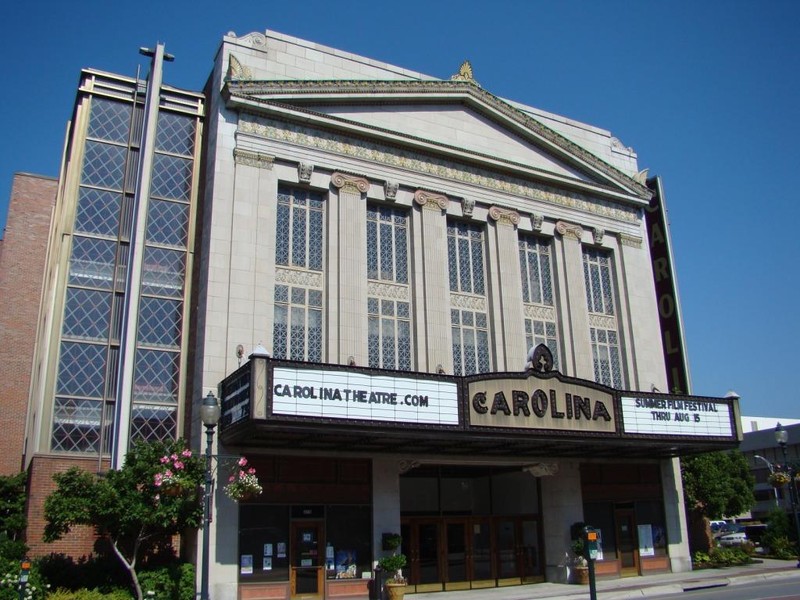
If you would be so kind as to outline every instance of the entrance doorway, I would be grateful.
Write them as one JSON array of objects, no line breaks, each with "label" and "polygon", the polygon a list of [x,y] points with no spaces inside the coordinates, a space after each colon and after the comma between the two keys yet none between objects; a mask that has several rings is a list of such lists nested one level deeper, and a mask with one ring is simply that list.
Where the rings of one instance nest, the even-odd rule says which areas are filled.
[{"label": "entrance doorway", "polygon": [[621,576],[635,576],[639,574],[639,566],[638,543],[636,528],[635,514],[633,510],[629,509],[616,509],[614,513],[616,538],[618,554],[620,562]]},{"label": "entrance doorway", "polygon": [[537,519],[529,516],[511,516],[507,517],[432,517],[404,518],[402,524],[403,552],[409,557],[405,573],[417,592],[482,588],[538,581],[542,581],[542,568],[539,562],[539,531]]},{"label": "entrance doorway", "polygon": [[323,529],[321,521],[293,521],[291,525],[291,547],[290,574],[291,596],[293,600],[318,600],[324,597],[324,558],[322,550],[324,546],[322,538]]}]

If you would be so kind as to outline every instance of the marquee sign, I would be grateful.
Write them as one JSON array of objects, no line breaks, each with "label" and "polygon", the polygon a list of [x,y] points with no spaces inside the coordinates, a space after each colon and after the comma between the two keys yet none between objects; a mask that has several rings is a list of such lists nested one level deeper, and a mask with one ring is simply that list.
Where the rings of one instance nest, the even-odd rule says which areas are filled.
[{"label": "marquee sign", "polygon": [[301,369],[275,366],[271,389],[273,414],[297,416],[430,425],[458,425],[458,395],[456,383],[448,380],[379,375],[341,370]]},{"label": "marquee sign", "polygon": [[615,433],[616,429],[613,397],[611,393],[575,383],[566,383],[554,377],[543,379],[532,376],[525,378],[510,378],[484,379],[470,382],[468,386],[470,425],[475,426],[546,430],[566,430],[605,433]]},{"label": "marquee sign", "polygon": [[678,396],[671,398],[625,396],[621,398],[623,433],[672,435],[702,437],[736,437],[736,432],[733,428],[731,417],[731,408],[727,403],[693,397],[689,398]]}]

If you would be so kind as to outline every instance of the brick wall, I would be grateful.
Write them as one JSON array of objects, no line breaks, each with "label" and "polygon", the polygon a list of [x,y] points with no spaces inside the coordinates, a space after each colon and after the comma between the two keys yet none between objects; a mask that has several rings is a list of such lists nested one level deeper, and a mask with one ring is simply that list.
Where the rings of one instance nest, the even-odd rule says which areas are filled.
[{"label": "brick wall", "polygon": [[55,202],[57,180],[34,175],[17,173],[14,177],[0,260],[0,432],[0,475],[16,474],[21,470],[32,363],[51,214]]},{"label": "brick wall", "polygon": [[61,540],[51,543],[45,543],[42,539],[45,524],[44,511],[44,502],[48,495],[55,490],[56,486],[52,478],[54,474],[64,472],[73,466],[77,466],[95,474],[100,468],[107,469],[109,465],[105,460],[103,465],[98,465],[97,459],[87,459],[59,456],[35,455],[29,467],[28,489],[29,489],[27,512],[28,524],[26,535],[26,542],[30,548],[29,556],[36,557],[56,553],[63,553],[76,559],[92,553],[96,537],[92,528],[83,526],[75,528]]}]

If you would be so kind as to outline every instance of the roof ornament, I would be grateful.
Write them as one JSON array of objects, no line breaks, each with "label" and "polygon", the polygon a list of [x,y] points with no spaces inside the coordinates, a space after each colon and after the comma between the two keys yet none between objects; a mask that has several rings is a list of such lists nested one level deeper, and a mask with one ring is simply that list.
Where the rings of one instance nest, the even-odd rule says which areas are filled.
[{"label": "roof ornament", "polygon": [[229,56],[229,63],[226,75],[226,80],[230,81],[243,80],[248,80],[252,79],[252,73],[249,68],[244,65],[231,53]]},{"label": "roof ornament", "polygon": [[464,81],[474,83],[475,85],[479,85],[477,81],[474,78],[472,66],[469,60],[465,60],[461,65],[457,74],[452,75],[450,79],[453,81]]}]

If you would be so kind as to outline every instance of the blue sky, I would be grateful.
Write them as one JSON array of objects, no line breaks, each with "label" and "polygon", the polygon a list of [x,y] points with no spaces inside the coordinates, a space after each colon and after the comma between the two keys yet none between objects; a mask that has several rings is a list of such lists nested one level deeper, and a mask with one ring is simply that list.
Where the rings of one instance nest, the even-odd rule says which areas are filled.
[{"label": "blue sky", "polygon": [[638,152],[640,167],[664,178],[695,395],[723,396],[731,388],[740,394],[744,414],[800,418],[800,386],[794,377],[800,369],[799,266],[800,192],[791,182],[800,172],[800,42],[800,3],[793,0],[549,1],[315,1],[160,1],[33,0],[6,4],[0,29],[6,91],[0,102],[0,225],[4,225],[13,172],[26,172],[56,176],[80,68],[90,67],[127,75],[146,65],[137,48],[164,42],[177,61],[166,65],[165,81],[174,86],[201,90],[222,35],[271,29],[446,79],[468,58],[479,83],[491,93],[607,129]]}]

